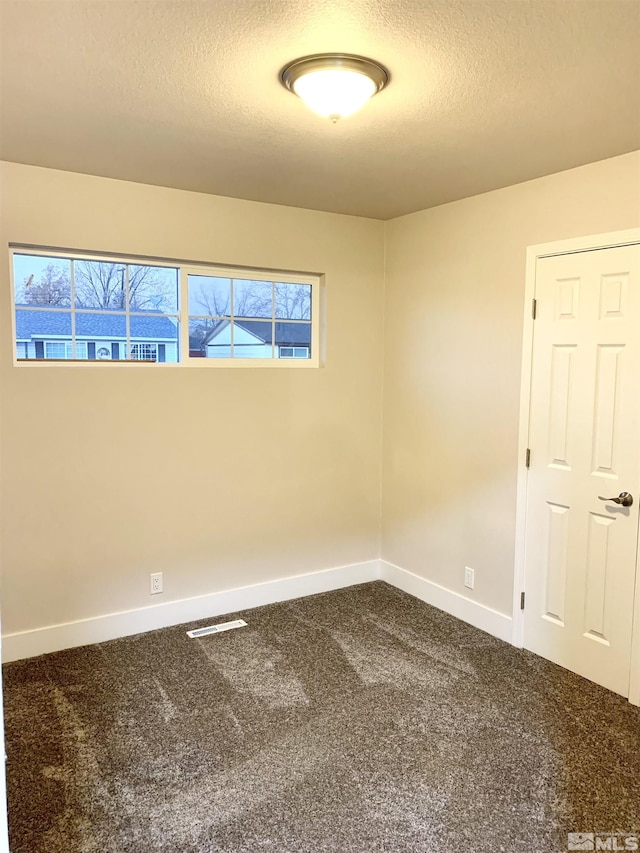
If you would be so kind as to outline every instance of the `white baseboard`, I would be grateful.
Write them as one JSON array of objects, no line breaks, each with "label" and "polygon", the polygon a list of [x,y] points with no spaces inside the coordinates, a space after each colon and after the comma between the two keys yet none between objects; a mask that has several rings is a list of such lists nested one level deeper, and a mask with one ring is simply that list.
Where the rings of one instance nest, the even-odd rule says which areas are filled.
[{"label": "white baseboard", "polygon": [[509,643],[512,641],[512,622],[511,618],[473,600],[383,560],[380,560],[380,578],[390,584],[431,605],[496,637]]},{"label": "white baseboard", "polygon": [[339,567],[169,602],[6,635],[2,636],[2,658],[5,663],[70,648],[102,642],[157,629],[224,615],[265,605],[333,590],[380,579],[506,642],[512,642],[512,619],[470,599],[383,560],[373,560]]},{"label": "white baseboard", "polygon": [[157,605],[80,620],[2,636],[2,662],[9,662],[70,648],[96,643],[157,629],[222,615],[273,603],[329,591],[375,580],[380,577],[380,560],[363,562],[257,584],[164,603]]}]

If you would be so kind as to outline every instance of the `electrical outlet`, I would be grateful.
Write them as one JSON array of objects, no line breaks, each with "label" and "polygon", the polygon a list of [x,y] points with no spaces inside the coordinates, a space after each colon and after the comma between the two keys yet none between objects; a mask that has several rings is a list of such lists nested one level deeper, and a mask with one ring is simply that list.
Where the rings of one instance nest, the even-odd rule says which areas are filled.
[{"label": "electrical outlet", "polygon": [[150,594],[158,594],[163,592],[163,576],[162,572],[150,574]]},{"label": "electrical outlet", "polygon": [[466,588],[473,589],[474,587],[474,569],[467,567],[465,567],[464,584]]}]

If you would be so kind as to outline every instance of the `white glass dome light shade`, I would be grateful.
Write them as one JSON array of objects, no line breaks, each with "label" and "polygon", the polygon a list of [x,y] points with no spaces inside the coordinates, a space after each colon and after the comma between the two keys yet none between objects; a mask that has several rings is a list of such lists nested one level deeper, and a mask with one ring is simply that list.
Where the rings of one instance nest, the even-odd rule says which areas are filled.
[{"label": "white glass dome light shade", "polygon": [[348,69],[338,68],[334,69],[321,69],[306,73],[293,83],[293,90],[311,110],[326,118],[330,118],[334,121],[349,116],[361,108],[377,91],[376,85],[372,79],[362,73]]},{"label": "white glass dome light shade", "polygon": [[287,89],[298,96],[312,110],[321,116],[329,118],[335,123],[338,119],[351,115],[359,109],[388,83],[389,75],[386,69],[378,63],[364,57],[345,54],[319,54],[301,58],[290,63],[281,71],[280,80]]}]

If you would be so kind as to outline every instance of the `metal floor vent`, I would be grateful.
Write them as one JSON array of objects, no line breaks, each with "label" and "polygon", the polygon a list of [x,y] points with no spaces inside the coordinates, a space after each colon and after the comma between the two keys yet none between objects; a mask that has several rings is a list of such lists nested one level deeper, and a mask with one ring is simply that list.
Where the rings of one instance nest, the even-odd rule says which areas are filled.
[{"label": "metal floor vent", "polygon": [[233,621],[189,631],[187,631],[187,635],[191,638],[198,638],[212,634],[219,633],[248,625],[242,618],[237,620]]}]

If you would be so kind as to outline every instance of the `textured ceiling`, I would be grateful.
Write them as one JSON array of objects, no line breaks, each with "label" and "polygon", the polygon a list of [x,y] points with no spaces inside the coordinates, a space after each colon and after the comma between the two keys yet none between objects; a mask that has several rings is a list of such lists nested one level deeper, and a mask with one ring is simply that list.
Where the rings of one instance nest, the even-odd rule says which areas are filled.
[{"label": "textured ceiling", "polygon": [[[640,148],[640,2],[636,0],[341,0],[171,0],[0,0],[1,53],[0,158],[12,161],[255,200],[375,217],[384,219]],[[277,82],[279,69],[294,57],[327,50],[369,55],[389,67],[392,83],[357,114],[334,125],[312,113]]]}]

